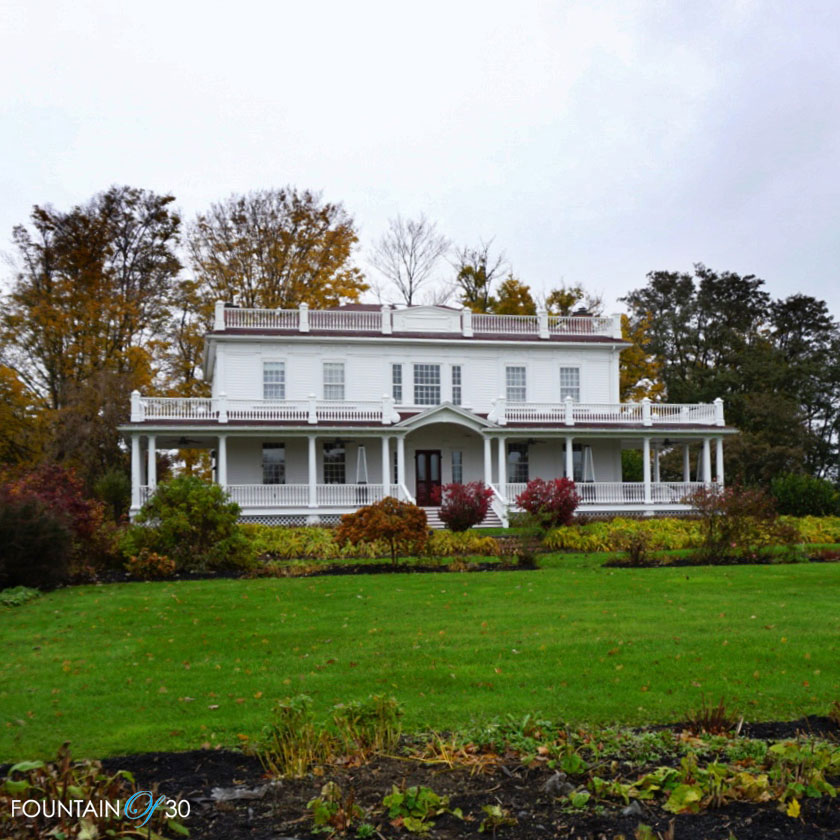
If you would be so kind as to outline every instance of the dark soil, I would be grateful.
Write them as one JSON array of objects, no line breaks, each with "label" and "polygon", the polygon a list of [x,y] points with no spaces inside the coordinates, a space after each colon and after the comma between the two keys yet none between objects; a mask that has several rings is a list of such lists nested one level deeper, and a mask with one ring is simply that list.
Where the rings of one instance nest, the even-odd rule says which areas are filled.
[{"label": "dark soil", "polygon": [[[227,838],[231,840],[278,840],[324,836],[312,834],[307,802],[318,795],[326,781],[333,781],[367,811],[379,838],[413,837],[382,815],[382,799],[393,786],[427,785],[440,795],[449,795],[451,808],[461,808],[463,821],[449,814],[437,817],[428,837],[449,840],[485,836],[527,840],[549,838],[611,839],[622,835],[631,840],[641,822],[673,840],[763,840],[770,838],[801,838],[805,840],[840,838],[840,798],[803,799],[801,815],[796,820],[779,811],[777,803],[754,804],[736,803],[698,814],[670,815],[653,803],[639,803],[639,811],[624,816],[621,806],[608,805],[600,815],[589,810],[574,812],[542,788],[554,772],[545,767],[525,768],[513,757],[485,772],[384,756],[361,766],[328,767],[303,779],[268,781],[258,760],[233,751],[210,750],[179,753],[152,753],[105,760],[106,770],[128,769],[134,773],[140,789],[157,785],[160,793],[170,797],[182,796],[191,803],[191,815],[185,822],[194,838]],[[840,727],[828,718],[811,717],[788,723],[756,723],[744,727],[742,734],[750,737],[787,738],[801,732],[838,738]],[[484,805],[500,805],[516,819],[516,824],[479,834]],[[673,834],[667,834],[673,821]]]}]

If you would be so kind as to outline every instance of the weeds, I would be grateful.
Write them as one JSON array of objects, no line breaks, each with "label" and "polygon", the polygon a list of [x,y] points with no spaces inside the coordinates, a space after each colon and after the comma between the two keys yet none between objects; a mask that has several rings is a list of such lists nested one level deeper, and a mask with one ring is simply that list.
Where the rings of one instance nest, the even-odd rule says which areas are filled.
[{"label": "weeds", "polygon": [[304,694],[275,703],[272,724],[264,728],[262,745],[258,752],[258,756],[268,774],[275,777],[301,777],[315,764],[325,761],[329,754],[327,734],[323,728],[317,727],[312,710],[312,699]]},{"label": "weeds", "polygon": [[349,753],[357,753],[366,758],[373,753],[380,753],[394,750],[398,744],[401,732],[400,719],[403,713],[402,707],[394,698],[381,695],[373,695],[365,701],[354,701],[350,703],[337,705],[333,708],[332,719],[342,749]]},{"label": "weeds", "polygon": [[692,734],[697,735],[704,733],[715,735],[727,734],[732,731],[738,726],[738,722],[726,708],[722,697],[716,706],[711,706],[705,695],[701,695],[701,707],[697,710],[689,712],[686,724],[688,729]]},{"label": "weeds", "polygon": [[389,819],[395,827],[402,827],[412,833],[427,834],[434,825],[433,818],[448,812],[462,820],[463,815],[460,809],[449,810],[449,796],[441,796],[426,786],[413,786],[401,789],[394,785],[390,794],[383,798],[383,805],[387,810]]}]

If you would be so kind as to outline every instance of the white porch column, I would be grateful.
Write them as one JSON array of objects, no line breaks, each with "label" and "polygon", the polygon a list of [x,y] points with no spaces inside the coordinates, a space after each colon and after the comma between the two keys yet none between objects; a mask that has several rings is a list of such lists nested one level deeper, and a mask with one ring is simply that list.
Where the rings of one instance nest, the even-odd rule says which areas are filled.
[{"label": "white porch column", "polygon": [[565,438],[565,477],[570,480],[574,480],[574,467],[573,444],[573,439],[570,435]]},{"label": "white porch column", "polygon": [[223,434],[218,436],[217,467],[217,483],[224,488],[227,484],[227,435]]},{"label": "white porch column", "polygon": [[652,503],[651,472],[651,461],[650,457],[651,453],[650,438],[646,436],[643,440],[643,471],[644,493],[644,500],[646,504]]},{"label": "white porch column", "polygon": [[147,483],[150,489],[156,487],[157,480],[156,471],[156,439],[154,435],[147,435],[148,444],[147,461]]},{"label": "white porch column", "polygon": [[491,486],[492,482],[492,459],[491,438],[484,436],[484,482],[487,487]]},{"label": "white porch column", "polygon": [[687,483],[690,482],[690,449],[688,444],[683,444],[683,481]]},{"label": "white porch column", "polygon": [[311,434],[307,436],[308,440],[308,506],[313,508],[317,506],[317,471],[316,448],[316,436]]},{"label": "white porch column", "polygon": [[405,466],[405,441],[404,436],[399,436],[397,439],[397,470],[398,484],[404,486],[406,481]]},{"label": "white porch column", "polygon": [[719,436],[716,440],[716,481],[719,486],[723,487],[724,483],[724,473],[723,450],[723,438]]},{"label": "white porch column", "polygon": [[131,504],[132,508],[140,508],[141,464],[140,437],[139,433],[135,432],[131,436],[131,483],[132,495]]},{"label": "white porch column", "polygon": [[383,435],[381,442],[382,474],[383,493],[384,497],[390,495],[390,490],[392,482],[390,458],[390,451],[389,438]]},{"label": "white porch column", "polygon": [[703,482],[707,485],[711,483],[712,476],[711,469],[711,451],[710,440],[707,436],[703,441]]},{"label": "white porch column", "polygon": [[506,499],[506,485],[507,481],[506,470],[506,443],[504,438],[500,436],[498,439],[498,479],[499,485],[498,489],[501,496]]},{"label": "white porch column", "polygon": [[653,479],[654,483],[658,483],[661,481],[660,464],[660,450],[658,446],[654,446],[653,449],[654,458],[653,467]]}]

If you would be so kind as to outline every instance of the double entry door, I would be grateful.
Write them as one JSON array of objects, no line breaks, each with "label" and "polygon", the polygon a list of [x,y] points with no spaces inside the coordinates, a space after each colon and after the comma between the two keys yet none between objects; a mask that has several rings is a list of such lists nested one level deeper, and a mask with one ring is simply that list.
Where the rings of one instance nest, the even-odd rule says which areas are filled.
[{"label": "double entry door", "polygon": [[415,497],[419,506],[438,506],[440,502],[441,472],[441,450],[416,450],[415,455],[415,472],[416,480]]}]

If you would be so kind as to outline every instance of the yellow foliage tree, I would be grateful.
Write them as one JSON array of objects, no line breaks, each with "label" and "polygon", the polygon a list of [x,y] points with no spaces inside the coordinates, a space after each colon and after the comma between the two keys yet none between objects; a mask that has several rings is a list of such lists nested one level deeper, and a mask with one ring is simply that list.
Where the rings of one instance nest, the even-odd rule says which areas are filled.
[{"label": "yellow foliage tree", "polygon": [[518,279],[513,274],[509,274],[507,278],[502,282],[498,289],[496,301],[492,310],[496,314],[523,315],[536,315],[536,304],[531,294],[529,287]]},{"label": "yellow foliage tree", "polygon": [[621,317],[622,338],[632,344],[622,351],[620,359],[620,396],[622,401],[637,401],[647,397],[652,400],[661,400],[665,395],[665,385],[661,378],[662,368],[662,361],[650,352],[648,332],[650,325],[650,314],[636,322],[632,322],[624,313]]}]

